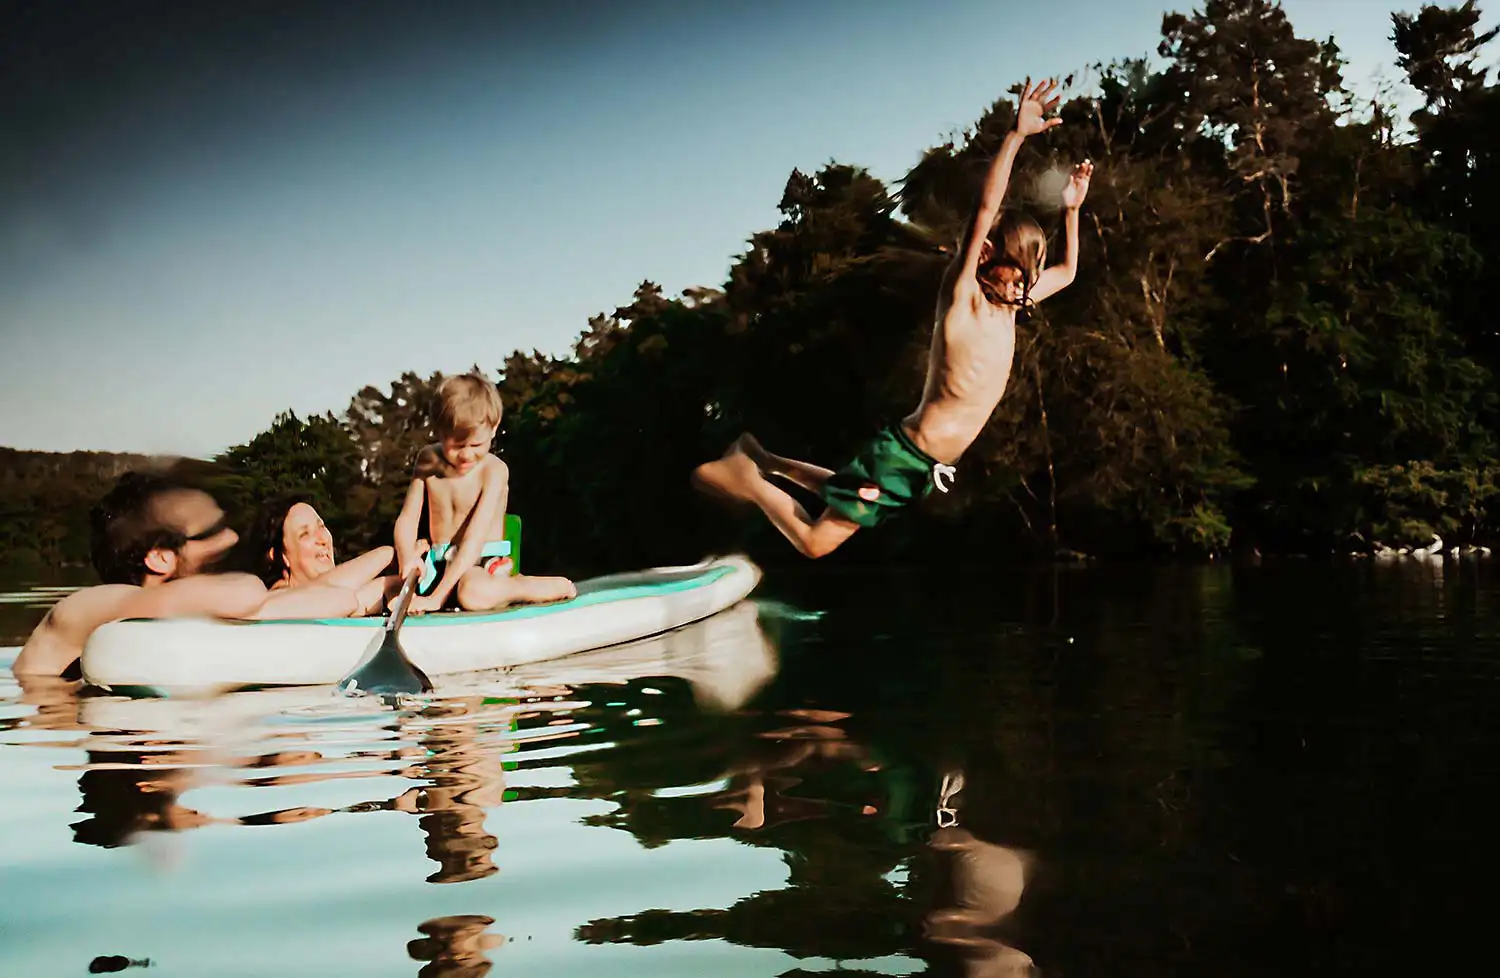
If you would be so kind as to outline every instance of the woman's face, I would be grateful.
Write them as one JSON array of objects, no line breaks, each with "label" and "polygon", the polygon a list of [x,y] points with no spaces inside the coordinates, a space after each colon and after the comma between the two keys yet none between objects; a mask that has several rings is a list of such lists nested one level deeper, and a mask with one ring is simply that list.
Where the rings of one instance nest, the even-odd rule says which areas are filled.
[{"label": "woman's face", "polygon": [[296,503],[288,512],[283,524],[282,545],[288,583],[294,584],[308,583],[328,573],[335,565],[331,535],[316,511],[307,503]]}]

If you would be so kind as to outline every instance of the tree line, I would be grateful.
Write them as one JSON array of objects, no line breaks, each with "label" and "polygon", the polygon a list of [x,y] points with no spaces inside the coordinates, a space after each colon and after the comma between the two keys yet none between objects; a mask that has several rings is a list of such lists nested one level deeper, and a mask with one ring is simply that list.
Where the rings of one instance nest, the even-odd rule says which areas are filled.
[{"label": "tree line", "polygon": [[[1434,532],[1453,545],[1493,538],[1500,515],[1500,404],[1495,387],[1500,334],[1488,301],[1500,259],[1500,89],[1479,62],[1497,30],[1482,31],[1476,2],[1391,15],[1398,65],[1422,106],[1402,121],[1387,94],[1360,100],[1345,87],[1337,42],[1300,37],[1280,6],[1267,0],[1208,0],[1199,11],[1164,15],[1157,56],[1095,65],[1067,79],[1061,127],[1023,147],[1012,182],[1012,202],[1036,216],[1061,248],[1057,195],[1063,168],[1088,157],[1097,167],[1083,219],[1079,279],[1020,331],[1010,389],[986,432],[961,462],[955,490],[839,551],[831,560],[988,561],[1064,553],[1201,555],[1238,549],[1314,553],[1425,543]],[[619,309],[593,317],[568,355],[516,352],[487,374],[500,384],[507,412],[495,449],[512,468],[511,508],[525,519],[527,567],[574,573],[692,559],[733,547],[772,561],[796,556],[763,521],[725,514],[690,490],[687,473],[748,429],[779,453],[838,464],[879,426],[910,411],[920,390],[939,279],[991,158],[1013,121],[1014,92],[999,97],[965,133],[933,147],[893,186],[844,161],[788,176],[777,226],[752,235],[722,284],[669,297],[649,280]],[[279,415],[265,432],[206,463],[186,462],[240,520],[272,491],[312,492],[344,551],[388,539],[439,377],[408,374],[356,393],[343,414]],[[50,561],[79,559],[85,514],[118,457],[9,452],[0,471],[0,547]]]}]

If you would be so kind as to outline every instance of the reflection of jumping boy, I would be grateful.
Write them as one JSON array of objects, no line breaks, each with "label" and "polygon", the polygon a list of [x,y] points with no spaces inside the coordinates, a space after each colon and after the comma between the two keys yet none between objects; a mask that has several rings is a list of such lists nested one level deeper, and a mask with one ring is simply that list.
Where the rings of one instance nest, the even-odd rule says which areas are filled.
[{"label": "reflection of jumping boy", "polygon": [[[452,597],[465,610],[488,610],[512,603],[564,600],[577,594],[574,585],[567,578],[512,575],[503,533],[510,474],[504,462],[489,452],[503,411],[496,385],[476,374],[449,377],[440,388],[432,419],[439,443],[420,450],[416,470],[395,527],[394,544],[402,578],[427,561],[427,576],[409,606],[412,613],[440,610]],[[433,545],[425,552],[420,549],[417,533],[424,505],[427,510]]]},{"label": "reflection of jumping boy", "polygon": [[[1046,239],[1035,221],[1008,211],[993,236],[989,234],[1001,209],[1013,162],[1023,139],[1054,127],[1060,120],[1043,118],[1058,103],[1055,80],[1033,87],[1028,78],[1019,101],[1015,129],[1008,134],[990,168],[975,215],[967,227],[940,289],[927,378],[920,404],[912,414],[878,434],[839,472],[770,454],[746,433],[721,458],[697,467],[692,478],[699,488],[758,505],[771,521],[803,554],[815,558],[831,553],[861,527],[873,527],[893,513],[924,498],[933,487],[947,493],[959,458],[980,434],[1007,387],[1014,349],[1016,309],[1042,301],[1074,281],[1077,263],[1079,210],[1088,189],[1093,165],[1086,161],[1076,167],[1062,195],[1067,233],[1064,262],[1044,270]],[[828,508],[814,521],[792,497],[766,479],[774,474],[821,496]]]}]

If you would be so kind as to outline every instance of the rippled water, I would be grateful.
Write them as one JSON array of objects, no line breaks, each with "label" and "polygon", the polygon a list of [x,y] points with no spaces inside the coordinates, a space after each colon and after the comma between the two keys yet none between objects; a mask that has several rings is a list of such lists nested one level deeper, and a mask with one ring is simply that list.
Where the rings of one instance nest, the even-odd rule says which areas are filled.
[{"label": "rippled water", "polygon": [[[62,683],[0,682],[0,976],[48,976],[143,968],[160,975],[651,975],[940,974],[1155,975],[1377,974],[1407,964],[1431,968],[1485,934],[1492,790],[1500,780],[1500,564],[1455,562],[1096,569],[1004,575],[772,571],[751,602],[665,638],[505,673],[468,677],[398,711],[312,689],[247,692],[201,701],[120,699]],[[16,645],[68,581],[15,587],[0,599],[0,645]],[[943,774],[962,775],[951,827],[937,828]]]}]

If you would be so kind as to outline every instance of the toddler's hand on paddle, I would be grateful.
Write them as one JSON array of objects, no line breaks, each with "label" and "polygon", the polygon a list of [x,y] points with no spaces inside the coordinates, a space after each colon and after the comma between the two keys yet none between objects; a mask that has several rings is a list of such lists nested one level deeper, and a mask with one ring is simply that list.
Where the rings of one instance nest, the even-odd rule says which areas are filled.
[{"label": "toddler's hand on paddle", "polygon": [[416,542],[414,553],[399,567],[399,575],[403,580],[414,571],[419,571],[423,565],[423,558],[430,549],[430,545],[428,541],[420,539]]},{"label": "toddler's hand on paddle", "polygon": [[1052,78],[1033,87],[1029,76],[1024,84],[1018,105],[1015,130],[1023,137],[1035,135],[1061,124],[1061,120],[1057,118],[1045,119],[1045,114],[1053,110],[1060,100],[1060,96],[1052,95],[1057,86],[1056,80]]}]

